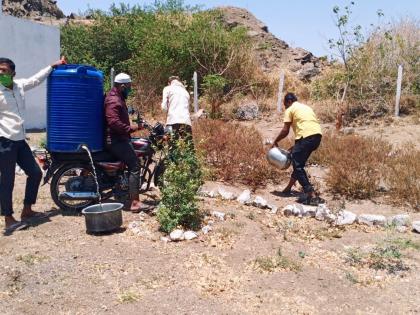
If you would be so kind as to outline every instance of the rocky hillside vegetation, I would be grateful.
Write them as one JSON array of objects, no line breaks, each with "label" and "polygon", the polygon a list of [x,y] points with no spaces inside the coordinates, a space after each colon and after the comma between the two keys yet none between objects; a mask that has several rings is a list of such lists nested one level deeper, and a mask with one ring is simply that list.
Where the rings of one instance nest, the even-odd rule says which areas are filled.
[{"label": "rocky hillside vegetation", "polygon": [[302,80],[309,80],[320,73],[324,65],[323,61],[316,57],[310,52],[304,49],[291,47],[284,41],[276,37],[269,31],[268,26],[258,19],[250,12],[243,8],[231,7],[219,7],[223,15],[223,19],[227,26],[231,28],[240,27],[245,27],[248,35],[254,44],[255,53],[258,61],[262,68],[266,72],[272,72],[277,70],[281,67],[287,68],[298,76]]},{"label": "rocky hillside vegetation", "polygon": [[23,17],[32,19],[37,20],[41,20],[45,18],[50,18],[61,19],[65,17],[64,13],[61,11],[57,5],[57,0],[3,0],[2,11],[6,14],[12,15],[18,17]]}]

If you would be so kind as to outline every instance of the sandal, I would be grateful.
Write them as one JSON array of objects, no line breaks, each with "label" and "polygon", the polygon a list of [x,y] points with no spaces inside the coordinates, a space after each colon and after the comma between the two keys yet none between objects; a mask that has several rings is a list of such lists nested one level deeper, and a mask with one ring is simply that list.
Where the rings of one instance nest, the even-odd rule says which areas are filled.
[{"label": "sandal", "polygon": [[29,227],[25,222],[19,221],[21,222],[17,222],[4,229],[4,234],[10,234],[14,232],[14,231],[18,231],[23,230]]},{"label": "sandal", "polygon": [[325,202],[325,200],[317,196],[315,197],[307,197],[306,200],[303,201],[302,204],[312,206],[318,206],[320,204],[324,204]]},{"label": "sandal", "polygon": [[21,220],[24,221],[28,221],[34,219],[41,219],[46,218],[50,215],[48,213],[36,212],[34,215],[22,217]]}]

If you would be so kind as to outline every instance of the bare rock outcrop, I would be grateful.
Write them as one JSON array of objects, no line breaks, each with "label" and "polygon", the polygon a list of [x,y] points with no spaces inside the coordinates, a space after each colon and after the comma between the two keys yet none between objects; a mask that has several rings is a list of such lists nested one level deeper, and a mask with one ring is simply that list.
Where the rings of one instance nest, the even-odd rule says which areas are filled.
[{"label": "bare rock outcrop", "polygon": [[36,20],[40,20],[43,18],[50,18],[61,19],[65,17],[64,13],[61,11],[57,5],[57,0],[3,0],[2,10],[5,14],[12,15],[18,17],[23,17],[32,19]]},{"label": "bare rock outcrop", "polygon": [[312,53],[301,48],[292,48],[284,41],[276,37],[269,31],[267,26],[259,20],[251,13],[245,9],[234,7],[220,7],[218,8],[223,14],[223,19],[227,26],[232,28],[237,27],[244,27],[248,30],[248,34],[254,42],[255,52],[256,57],[264,72],[269,72],[276,71],[281,67],[285,68],[295,73],[300,80],[308,81],[320,73],[324,65],[323,61],[313,55]]}]

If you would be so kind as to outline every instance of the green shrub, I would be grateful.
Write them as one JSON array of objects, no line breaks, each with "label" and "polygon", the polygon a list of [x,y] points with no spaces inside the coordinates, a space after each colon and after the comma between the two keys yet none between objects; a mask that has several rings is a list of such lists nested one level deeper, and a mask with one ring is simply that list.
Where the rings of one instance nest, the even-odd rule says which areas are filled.
[{"label": "green shrub", "polygon": [[224,89],[227,84],[227,80],[220,75],[210,74],[212,75],[207,75],[203,78],[203,82],[202,86],[207,99],[211,105],[211,110],[210,115],[215,118],[219,112],[219,107],[223,100]]},{"label": "green shrub", "polygon": [[196,200],[196,194],[202,183],[202,177],[201,168],[193,150],[186,141],[180,140],[174,146],[170,153],[170,157],[167,162],[166,170],[163,176],[163,184],[161,204],[159,206],[157,217],[163,231],[169,233],[178,226],[182,226],[186,228],[197,229],[200,227],[201,217]]},{"label": "green shrub", "polygon": [[112,66],[117,73],[122,71],[130,73],[133,77],[136,89],[134,100],[144,110],[155,111],[154,104],[161,98],[161,91],[170,75],[178,75],[191,86],[194,71],[197,71],[200,82],[206,75],[216,75],[224,78],[231,93],[241,91],[250,92],[251,83],[256,67],[251,51],[252,46],[244,28],[239,27],[231,28],[225,25],[218,10],[201,11],[184,6],[182,1],[159,1],[153,6],[142,8],[137,6],[131,7],[127,5],[113,6],[108,12],[93,11],[94,20],[91,25],[65,25],[61,30],[62,54],[66,55],[71,63],[89,63],[108,75]]}]

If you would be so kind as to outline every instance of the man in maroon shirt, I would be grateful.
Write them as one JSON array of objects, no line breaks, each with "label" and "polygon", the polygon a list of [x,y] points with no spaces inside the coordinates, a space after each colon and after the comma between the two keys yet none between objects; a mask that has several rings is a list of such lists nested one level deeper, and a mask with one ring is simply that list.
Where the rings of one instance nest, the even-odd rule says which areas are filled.
[{"label": "man in maroon shirt", "polygon": [[131,138],[130,133],[134,132],[139,129],[138,125],[130,124],[128,109],[126,105],[126,100],[131,90],[131,79],[129,75],[121,73],[114,78],[114,86],[106,96],[105,100],[106,136],[107,149],[116,157],[127,165],[129,173],[129,190],[131,201],[130,211],[138,213],[141,209],[141,204],[139,199],[140,168],[138,159],[130,140]]}]

